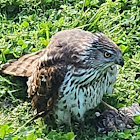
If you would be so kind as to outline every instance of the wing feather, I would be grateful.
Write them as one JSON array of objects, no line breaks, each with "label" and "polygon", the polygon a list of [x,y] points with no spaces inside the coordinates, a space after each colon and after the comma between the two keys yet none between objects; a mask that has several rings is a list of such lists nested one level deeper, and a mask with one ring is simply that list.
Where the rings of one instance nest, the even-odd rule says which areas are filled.
[{"label": "wing feather", "polygon": [[54,66],[48,67],[44,67],[40,69],[36,69],[36,71],[29,79],[27,83],[28,87],[28,94],[33,97],[31,105],[32,103],[33,108],[37,114],[41,112],[45,112],[43,114],[47,115],[49,112],[53,110],[53,107],[57,100],[58,96],[58,90],[62,83],[64,79],[65,75],[67,71],[67,70],[66,66],[61,65],[63,64],[59,64]]},{"label": "wing feather", "polygon": [[8,74],[16,76],[28,77],[32,75],[33,68],[34,69],[37,65],[37,61],[40,57],[41,54],[43,50],[33,53],[29,54],[27,54],[18,59],[19,60],[9,61],[8,63],[4,64],[1,65],[2,72]]}]

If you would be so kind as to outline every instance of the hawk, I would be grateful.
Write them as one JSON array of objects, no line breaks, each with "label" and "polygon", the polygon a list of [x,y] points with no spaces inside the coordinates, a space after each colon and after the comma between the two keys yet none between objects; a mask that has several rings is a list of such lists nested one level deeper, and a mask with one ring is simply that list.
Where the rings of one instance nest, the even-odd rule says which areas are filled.
[{"label": "hawk", "polygon": [[84,121],[84,115],[87,110],[95,108],[102,100],[103,95],[107,93],[112,93],[113,88],[113,84],[115,83],[117,72],[117,65],[124,66],[124,60],[122,56],[122,53],[118,46],[110,39],[102,33],[93,33],[79,29],[71,29],[58,32],[52,37],[50,42],[48,46],[44,49],[40,51],[22,56],[17,61],[13,61],[2,65],[2,71],[7,74],[11,74],[17,76],[28,77],[27,86],[28,84],[28,95],[33,98],[31,103],[37,114],[38,113],[44,112],[47,116],[52,111],[60,123],[68,123],[72,115],[80,121]]}]

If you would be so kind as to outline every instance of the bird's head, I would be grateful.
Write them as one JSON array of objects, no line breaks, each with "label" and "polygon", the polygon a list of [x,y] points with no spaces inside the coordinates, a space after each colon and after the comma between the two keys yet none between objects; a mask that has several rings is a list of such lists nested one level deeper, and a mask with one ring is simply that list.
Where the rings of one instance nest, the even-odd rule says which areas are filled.
[{"label": "bird's head", "polygon": [[116,64],[123,66],[124,65],[124,61],[121,50],[120,49],[114,42],[105,35],[101,33],[97,33],[93,34],[93,40],[94,40],[91,47],[90,48],[88,52],[89,56],[88,54],[88,61],[90,60],[91,63],[88,64],[91,65],[91,64],[96,67],[96,66],[101,67],[106,67]]}]

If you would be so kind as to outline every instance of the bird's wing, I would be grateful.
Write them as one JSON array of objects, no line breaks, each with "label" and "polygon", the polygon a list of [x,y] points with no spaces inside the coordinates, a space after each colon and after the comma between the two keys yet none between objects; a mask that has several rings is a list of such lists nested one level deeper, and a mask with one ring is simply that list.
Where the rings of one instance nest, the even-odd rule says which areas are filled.
[{"label": "bird's wing", "polygon": [[29,79],[27,83],[28,87],[28,93],[32,98],[32,103],[33,108],[37,114],[41,112],[43,112],[44,115],[47,115],[51,110],[52,112],[53,107],[57,100],[58,96],[58,90],[62,83],[65,77],[66,71],[67,73],[67,68],[61,64],[59,64],[57,65],[48,67],[44,67],[40,69],[36,69],[36,71]]},{"label": "bird's wing", "polygon": [[[65,63],[69,63],[75,64],[73,63],[78,62],[80,55],[82,55],[82,53],[80,54],[86,47],[83,43],[88,41],[92,35],[92,33],[80,30],[81,29],[70,29],[72,30],[67,30],[61,31],[57,33],[51,38],[51,42],[50,43],[47,47],[46,49],[33,53],[22,56],[22,57],[15,61],[12,61],[8,63],[1,65],[2,72],[16,76],[29,77],[32,75],[33,71],[37,65],[38,63],[38,59],[43,58],[41,59],[46,59],[45,61],[43,60],[40,61],[44,61],[45,65],[51,63],[52,60],[54,63],[58,63],[58,61],[65,61]],[[44,56],[44,57],[41,56],[45,55]]]},{"label": "bird's wing", "polygon": [[2,72],[8,74],[16,76],[29,77],[32,75],[32,72],[35,67],[36,67],[38,58],[40,58],[40,54],[41,55],[43,50],[39,51],[38,51],[34,53],[28,54],[25,55],[18,59],[19,60],[9,61],[8,63],[4,64],[1,65],[1,68]]}]

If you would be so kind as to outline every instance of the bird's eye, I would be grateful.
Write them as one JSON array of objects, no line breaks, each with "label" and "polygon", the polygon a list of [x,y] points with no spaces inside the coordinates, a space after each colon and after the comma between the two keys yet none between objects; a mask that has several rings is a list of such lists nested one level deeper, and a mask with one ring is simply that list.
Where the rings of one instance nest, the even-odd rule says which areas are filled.
[{"label": "bird's eye", "polygon": [[111,57],[111,54],[110,53],[106,51],[104,54],[105,57],[107,58]]}]

